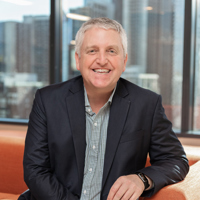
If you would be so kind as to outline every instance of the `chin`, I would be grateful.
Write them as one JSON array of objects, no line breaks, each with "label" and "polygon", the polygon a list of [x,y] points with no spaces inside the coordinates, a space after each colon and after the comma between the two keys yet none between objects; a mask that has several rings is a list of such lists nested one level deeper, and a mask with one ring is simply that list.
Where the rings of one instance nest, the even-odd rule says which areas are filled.
[{"label": "chin", "polygon": [[115,86],[101,85],[95,85],[94,87],[99,90],[103,90],[108,91],[112,90]]}]

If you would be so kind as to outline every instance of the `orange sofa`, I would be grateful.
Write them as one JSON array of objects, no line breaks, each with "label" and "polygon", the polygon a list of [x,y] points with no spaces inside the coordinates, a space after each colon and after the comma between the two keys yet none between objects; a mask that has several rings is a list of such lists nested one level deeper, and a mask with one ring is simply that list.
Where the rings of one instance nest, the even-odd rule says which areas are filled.
[{"label": "orange sofa", "polygon": [[[0,130],[0,200],[17,200],[20,194],[26,190],[27,190],[27,186],[23,180],[23,168],[22,164],[23,160],[24,144],[25,139],[26,131],[18,131],[4,130]],[[196,200],[200,200],[200,147],[184,146],[187,156],[189,160],[189,164],[192,165],[188,174],[186,178],[181,182],[173,185],[167,186],[162,189],[156,194],[150,198],[140,198],[140,200]],[[148,157],[147,161],[147,165],[150,165]]]}]

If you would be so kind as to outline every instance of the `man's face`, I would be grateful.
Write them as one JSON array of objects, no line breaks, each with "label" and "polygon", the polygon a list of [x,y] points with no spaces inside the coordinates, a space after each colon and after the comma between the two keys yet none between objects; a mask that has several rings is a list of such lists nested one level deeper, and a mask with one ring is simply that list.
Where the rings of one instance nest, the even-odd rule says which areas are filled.
[{"label": "man's face", "polygon": [[114,89],[118,80],[125,68],[128,56],[124,57],[123,49],[121,39],[119,33],[111,29],[107,30],[100,28],[91,28],[85,32],[83,42],[81,48],[81,53],[79,58],[77,52],[75,56],[77,69],[81,72],[86,89],[91,91],[95,89],[95,90],[100,89],[103,91],[108,92]]}]

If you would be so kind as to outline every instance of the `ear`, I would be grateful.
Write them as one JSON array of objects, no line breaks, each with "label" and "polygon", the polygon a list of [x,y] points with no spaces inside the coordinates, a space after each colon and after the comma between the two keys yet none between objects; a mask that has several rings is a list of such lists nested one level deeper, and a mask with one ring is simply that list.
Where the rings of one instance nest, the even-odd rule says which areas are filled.
[{"label": "ear", "polygon": [[80,70],[79,60],[80,60],[79,56],[77,52],[75,52],[75,54],[76,66],[77,70]]},{"label": "ear", "polygon": [[128,54],[126,54],[126,56],[124,60],[123,72],[124,72],[126,68],[126,64],[128,59]]}]

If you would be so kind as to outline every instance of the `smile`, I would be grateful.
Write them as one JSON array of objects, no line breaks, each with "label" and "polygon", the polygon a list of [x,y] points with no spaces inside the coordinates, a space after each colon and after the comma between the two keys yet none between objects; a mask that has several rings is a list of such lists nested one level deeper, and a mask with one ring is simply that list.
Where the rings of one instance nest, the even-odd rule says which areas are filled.
[{"label": "smile", "polygon": [[107,69],[94,69],[93,71],[97,73],[109,73],[111,71]]}]

